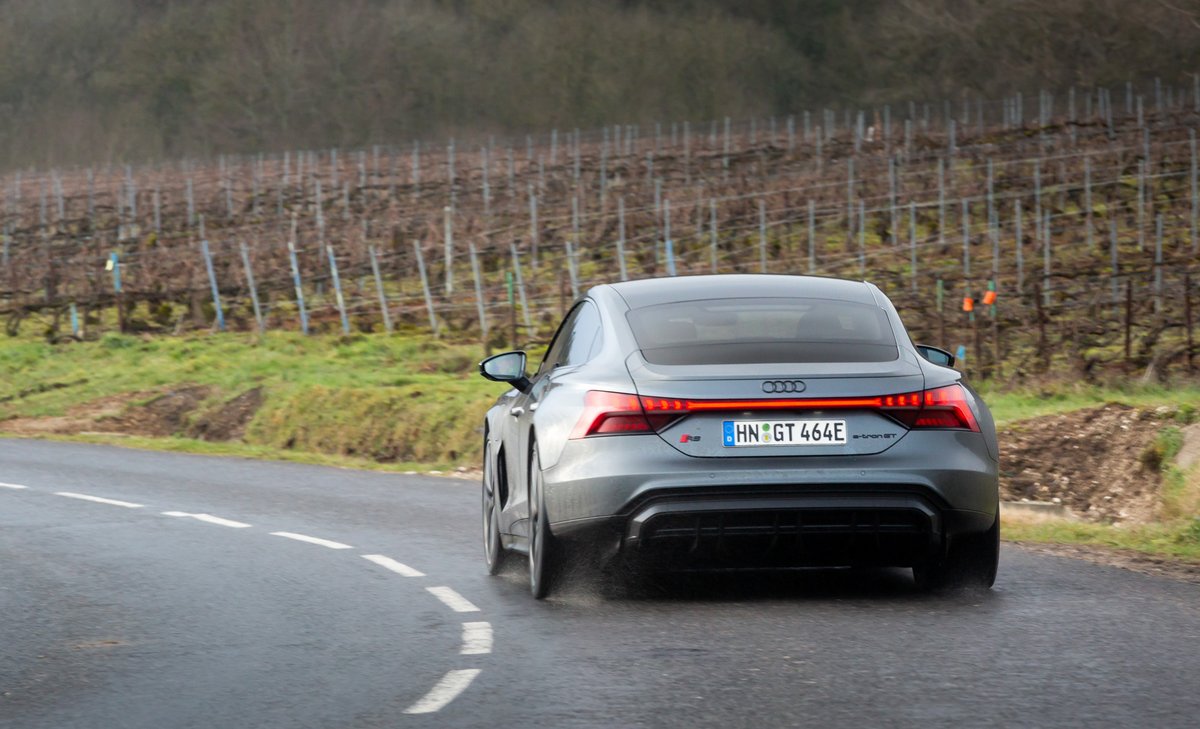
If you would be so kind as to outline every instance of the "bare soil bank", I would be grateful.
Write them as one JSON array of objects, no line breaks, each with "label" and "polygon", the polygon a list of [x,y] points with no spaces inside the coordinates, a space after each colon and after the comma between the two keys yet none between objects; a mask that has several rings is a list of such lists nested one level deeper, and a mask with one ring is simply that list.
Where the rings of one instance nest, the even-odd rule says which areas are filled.
[{"label": "bare soil bank", "polygon": [[1140,409],[1120,404],[1107,405],[1023,421],[1001,429],[1001,498],[1010,501],[1024,500],[1062,503],[1075,515],[1088,521],[1107,522],[1142,522],[1152,520],[1158,512],[1162,474],[1154,446],[1162,429],[1177,423],[1171,408]]},{"label": "bare soil bank", "polygon": [[228,400],[211,402],[212,388],[198,385],[187,385],[154,392],[136,392],[103,398],[71,408],[64,416],[20,417],[0,422],[0,431],[29,436],[46,434],[69,435],[85,433],[97,433],[159,437],[180,436],[209,441],[237,441],[243,438],[247,426],[264,402],[262,387],[252,388]]}]

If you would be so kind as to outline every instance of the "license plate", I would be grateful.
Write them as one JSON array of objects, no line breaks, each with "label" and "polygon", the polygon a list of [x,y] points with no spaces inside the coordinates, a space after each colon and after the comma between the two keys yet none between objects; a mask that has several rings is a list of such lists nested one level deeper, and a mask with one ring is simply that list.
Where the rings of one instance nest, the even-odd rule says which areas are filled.
[{"label": "license plate", "polygon": [[843,445],[847,444],[846,427],[846,420],[799,420],[795,421],[723,421],[723,445],[727,447],[760,446],[784,446]]}]

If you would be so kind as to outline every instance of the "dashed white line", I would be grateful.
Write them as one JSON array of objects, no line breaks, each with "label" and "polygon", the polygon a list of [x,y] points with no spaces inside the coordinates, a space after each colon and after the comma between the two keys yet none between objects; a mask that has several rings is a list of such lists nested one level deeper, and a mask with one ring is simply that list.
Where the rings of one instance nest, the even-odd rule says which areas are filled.
[{"label": "dashed white line", "polygon": [[460,669],[449,671],[426,695],[405,710],[405,714],[421,714],[437,712],[452,701],[467,688],[481,671],[480,669]]},{"label": "dashed white line", "polygon": [[202,513],[190,513],[175,511],[162,512],[165,516],[191,518],[203,522],[211,524],[233,528],[250,528],[252,525]]},{"label": "dashed white line", "polygon": [[493,634],[491,625],[487,622],[464,622],[463,626],[461,655],[470,655],[491,654],[493,645]]},{"label": "dashed white line", "polygon": [[362,555],[363,558],[386,569],[406,577],[424,577],[424,573],[388,557],[381,555],[374,554],[372,555]]},{"label": "dashed white line", "polygon": [[6,483],[0,482],[0,488],[5,488],[19,490],[23,490],[29,488],[26,486],[18,484]]},{"label": "dashed white line", "polygon": [[451,588],[446,586],[426,587],[426,589],[447,606],[456,612],[478,612],[479,608]]},{"label": "dashed white line", "polygon": [[89,495],[70,492],[56,492],[57,495],[69,498],[127,508],[143,508],[142,504]]},{"label": "dashed white line", "polygon": [[296,533],[278,531],[280,532],[271,532],[271,535],[285,538],[338,550],[351,549],[353,546],[338,542]]},{"label": "dashed white line", "polygon": [[[424,714],[438,712],[465,691],[480,673],[481,669],[459,669],[450,671],[423,697],[405,710],[405,714]],[[490,654],[493,646],[493,631],[489,622],[463,622],[461,655],[473,655]],[[454,612],[478,612],[479,608],[450,587],[437,586],[425,588]],[[206,523],[233,528],[248,528],[253,525],[207,514],[176,511],[165,511],[164,516],[193,519]],[[384,555],[370,554],[361,557],[379,566],[406,577],[424,577],[424,573]],[[292,532],[278,531],[270,535],[339,550],[352,549],[351,545]],[[56,492],[57,496],[127,508],[143,508],[142,504],[71,492]],[[28,489],[23,485],[0,482],[0,488],[19,490]]]}]

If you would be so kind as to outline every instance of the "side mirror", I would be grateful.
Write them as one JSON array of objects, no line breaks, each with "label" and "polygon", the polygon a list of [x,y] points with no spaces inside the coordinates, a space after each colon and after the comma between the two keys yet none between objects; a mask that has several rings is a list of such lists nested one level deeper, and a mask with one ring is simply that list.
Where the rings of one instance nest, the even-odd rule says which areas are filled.
[{"label": "side mirror", "polygon": [[527,358],[524,351],[514,351],[495,355],[486,359],[479,363],[480,374],[486,379],[493,381],[506,383],[523,392],[527,391],[531,384],[525,373]]},{"label": "side mirror", "polygon": [[953,367],[955,363],[955,357],[949,352],[933,346],[925,345],[915,345],[917,352],[923,357],[934,364],[946,367]]}]

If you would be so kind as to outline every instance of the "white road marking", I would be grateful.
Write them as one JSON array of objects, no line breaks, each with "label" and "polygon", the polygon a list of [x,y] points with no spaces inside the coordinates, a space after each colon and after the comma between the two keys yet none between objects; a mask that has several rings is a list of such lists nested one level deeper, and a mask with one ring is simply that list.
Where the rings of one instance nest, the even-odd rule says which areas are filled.
[{"label": "white road marking", "polygon": [[424,577],[424,573],[397,561],[383,555],[362,555],[363,558],[384,568],[392,571],[405,577]]},{"label": "white road marking", "polygon": [[135,503],[71,492],[56,492],[57,495],[69,498],[104,504],[129,508],[143,508],[142,504]]},{"label": "white road marking", "polygon": [[198,514],[192,514],[193,518],[202,522],[233,528],[250,528],[252,525],[203,513]]},{"label": "white road marking", "polygon": [[446,586],[438,586],[434,587],[426,587],[427,590],[455,612],[478,612],[479,608],[451,588]]},{"label": "white road marking", "polygon": [[326,547],[332,549],[352,549],[351,545],[301,534],[279,531],[281,532],[272,532],[271,535]]},{"label": "white road marking", "polygon": [[0,482],[0,488],[6,488],[10,489],[23,490],[29,488],[26,486],[17,484],[7,483]]},{"label": "white road marking", "polygon": [[493,644],[493,634],[491,625],[487,622],[465,622],[463,626],[462,640],[463,646],[460,652],[463,655],[491,654]]},{"label": "white road marking", "polygon": [[233,528],[250,528],[252,525],[202,513],[190,513],[175,511],[161,512],[167,516],[191,518],[203,522]]},{"label": "white road marking", "polygon": [[450,671],[423,697],[405,710],[405,714],[421,714],[437,712],[451,702],[467,688],[481,671],[480,669],[461,669]]}]

